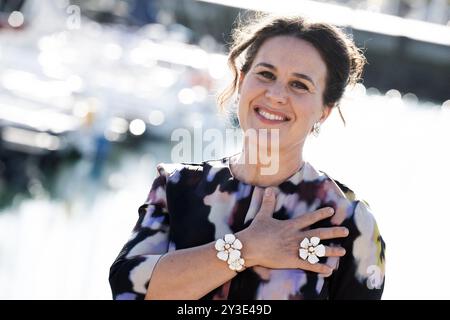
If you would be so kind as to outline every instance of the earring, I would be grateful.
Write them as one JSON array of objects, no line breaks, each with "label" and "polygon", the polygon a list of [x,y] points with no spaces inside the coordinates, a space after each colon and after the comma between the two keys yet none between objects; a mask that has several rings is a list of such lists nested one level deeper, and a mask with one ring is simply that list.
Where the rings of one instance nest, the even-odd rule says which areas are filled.
[{"label": "earring", "polygon": [[239,102],[240,96],[239,92],[236,96],[236,97],[233,103],[233,109],[236,110],[238,109]]},{"label": "earring", "polygon": [[228,120],[230,125],[234,128],[240,128],[240,125],[238,115],[237,117],[239,103],[240,95],[239,93],[238,93],[230,108],[228,112]]},{"label": "earring", "polygon": [[318,120],[315,124],[314,122],[313,129],[313,131],[312,132],[315,137],[319,137],[318,136],[320,133],[320,123]]}]

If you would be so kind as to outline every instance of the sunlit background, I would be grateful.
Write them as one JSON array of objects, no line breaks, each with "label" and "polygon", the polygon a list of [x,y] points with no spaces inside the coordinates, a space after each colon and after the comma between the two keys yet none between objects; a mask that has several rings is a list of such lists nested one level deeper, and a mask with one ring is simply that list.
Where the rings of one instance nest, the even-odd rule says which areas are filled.
[{"label": "sunlit background", "polygon": [[[159,162],[170,162],[174,144],[170,136],[177,127],[189,130],[215,128],[223,130],[229,125],[225,116],[218,114],[214,95],[226,85],[229,76],[225,56],[230,28],[238,13],[247,10],[297,13],[338,24],[349,32],[365,51],[368,61],[363,83],[346,92],[341,108],[348,125],[344,126],[336,112],[324,126],[319,138],[311,138],[306,151],[307,160],[352,188],[371,205],[387,245],[387,276],[383,299],[450,299],[448,269],[450,258],[446,246],[450,229],[450,147],[450,0],[283,1],[105,0],[100,1],[0,0],[0,299],[111,299],[108,278],[109,267],[127,238],[137,218],[137,209],[145,199]],[[228,155],[235,150],[228,145],[218,157]],[[202,161],[202,153],[194,152],[191,161]]]}]

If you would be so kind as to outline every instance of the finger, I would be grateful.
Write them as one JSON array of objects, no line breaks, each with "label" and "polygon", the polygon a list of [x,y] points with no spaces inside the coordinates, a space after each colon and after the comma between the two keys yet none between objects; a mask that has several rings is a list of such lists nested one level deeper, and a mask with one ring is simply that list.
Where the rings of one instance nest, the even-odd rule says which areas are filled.
[{"label": "finger", "polygon": [[334,209],[330,207],[326,207],[312,212],[307,213],[299,217],[292,219],[297,225],[300,229],[302,229],[310,226],[319,221],[327,218],[333,215],[334,211]]},{"label": "finger", "polygon": [[347,218],[347,211],[345,206],[338,206],[334,215],[331,219],[331,223],[334,225],[341,225],[343,221]]},{"label": "finger", "polygon": [[330,257],[341,257],[345,255],[346,251],[344,248],[336,246],[336,247],[325,246],[325,256]]},{"label": "finger", "polygon": [[[300,269],[311,271],[319,273],[322,277],[329,277],[336,268],[337,266],[336,264],[332,265],[322,263],[312,264],[309,261],[301,259],[300,262]],[[340,257],[345,255],[345,249],[338,247],[326,247],[326,251],[325,256],[330,257]],[[333,264],[333,258],[331,258],[331,262],[329,258],[326,262]],[[338,261],[335,258],[334,261]]]},{"label": "finger", "polygon": [[[340,257],[344,256],[346,252],[344,248],[336,246],[327,246],[319,245],[316,249],[315,254],[316,252],[316,257],[318,258],[318,262],[320,261],[319,259],[323,257],[329,257],[332,259],[327,260],[327,262],[331,262],[332,265],[334,261],[338,261],[334,259],[331,257]],[[307,261],[306,256],[302,259],[302,251],[307,254],[307,249],[300,248],[300,259],[306,262],[311,264],[309,261],[309,256]],[[329,268],[330,266],[333,270],[333,266],[329,265]],[[314,264],[316,263],[311,263]]]},{"label": "finger", "polygon": [[315,272],[321,274],[327,275],[332,273],[333,272],[333,268],[325,264],[320,263],[314,264],[312,264],[306,261],[300,260],[299,267],[299,269]]},{"label": "finger", "polygon": [[263,198],[262,202],[261,207],[257,215],[257,216],[264,217],[272,217],[275,207],[276,202],[275,199],[275,195],[273,190],[271,187],[267,187],[264,192]]},{"label": "finger", "polygon": [[303,235],[308,238],[315,237],[317,237],[322,240],[328,239],[341,238],[347,237],[349,233],[349,230],[345,227],[330,227],[326,228],[321,228],[313,229],[306,231],[302,232]]},{"label": "finger", "polygon": [[259,210],[260,210],[263,197],[264,189],[261,187],[256,186],[254,189],[251,199],[247,214],[245,218],[245,222],[246,222],[255,218]]},{"label": "finger", "polygon": [[333,272],[337,269],[338,265],[339,258],[337,257],[331,257],[327,258],[327,264],[332,270],[332,272],[326,273],[321,273],[320,275],[323,277],[327,277],[331,276]]},{"label": "finger", "polygon": [[331,276],[333,272],[332,270],[331,272],[327,273],[319,273],[319,275],[325,278]]}]

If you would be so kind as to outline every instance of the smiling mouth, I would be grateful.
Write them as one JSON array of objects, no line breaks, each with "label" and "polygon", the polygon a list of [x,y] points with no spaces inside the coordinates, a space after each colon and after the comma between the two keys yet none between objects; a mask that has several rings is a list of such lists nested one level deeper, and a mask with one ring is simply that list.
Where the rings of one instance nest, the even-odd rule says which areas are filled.
[{"label": "smiling mouth", "polygon": [[259,119],[266,123],[279,123],[287,121],[291,120],[289,118],[283,115],[275,114],[266,110],[263,110],[263,108],[257,107],[254,110],[257,115]]}]

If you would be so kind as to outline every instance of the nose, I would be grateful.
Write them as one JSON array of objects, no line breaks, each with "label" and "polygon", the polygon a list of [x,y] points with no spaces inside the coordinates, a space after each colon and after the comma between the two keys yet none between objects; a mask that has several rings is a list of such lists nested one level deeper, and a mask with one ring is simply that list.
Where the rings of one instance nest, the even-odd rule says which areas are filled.
[{"label": "nose", "polygon": [[267,89],[265,95],[267,98],[278,104],[285,104],[287,101],[287,96],[286,91],[284,85],[275,83]]}]

